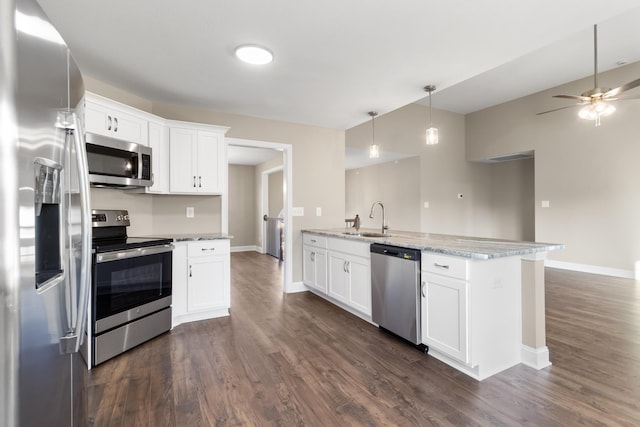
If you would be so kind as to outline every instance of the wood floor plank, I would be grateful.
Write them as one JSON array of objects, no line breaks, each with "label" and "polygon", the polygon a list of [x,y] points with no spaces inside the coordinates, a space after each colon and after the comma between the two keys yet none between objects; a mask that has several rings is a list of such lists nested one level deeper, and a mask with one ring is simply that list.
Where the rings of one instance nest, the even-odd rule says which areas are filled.
[{"label": "wood floor plank", "polygon": [[520,365],[482,381],[478,382],[309,292],[283,295],[281,286],[282,268],[276,258],[251,252],[232,254],[232,316],[185,324],[93,369],[89,376],[89,407],[92,426],[293,426],[463,426],[573,426],[640,426],[640,286],[636,281],[551,269],[546,269],[547,340],[553,366],[539,371]]}]

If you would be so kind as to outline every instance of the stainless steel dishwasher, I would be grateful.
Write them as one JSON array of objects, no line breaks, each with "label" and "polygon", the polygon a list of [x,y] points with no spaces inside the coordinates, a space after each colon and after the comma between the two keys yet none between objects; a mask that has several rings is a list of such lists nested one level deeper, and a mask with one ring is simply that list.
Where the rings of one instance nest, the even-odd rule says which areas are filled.
[{"label": "stainless steel dishwasher", "polygon": [[372,314],[372,320],[382,328],[391,332],[416,345],[420,345],[421,341],[420,290],[420,268],[421,252],[417,250],[380,244],[371,244]]}]

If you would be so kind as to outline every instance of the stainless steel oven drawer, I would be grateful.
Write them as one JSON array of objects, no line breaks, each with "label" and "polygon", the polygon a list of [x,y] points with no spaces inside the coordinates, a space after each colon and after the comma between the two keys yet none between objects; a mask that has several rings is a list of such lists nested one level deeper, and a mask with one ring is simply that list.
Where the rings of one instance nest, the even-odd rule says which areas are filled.
[{"label": "stainless steel oven drawer", "polygon": [[93,367],[121,353],[155,337],[171,329],[171,306],[165,309],[127,324],[98,336],[94,337]]}]

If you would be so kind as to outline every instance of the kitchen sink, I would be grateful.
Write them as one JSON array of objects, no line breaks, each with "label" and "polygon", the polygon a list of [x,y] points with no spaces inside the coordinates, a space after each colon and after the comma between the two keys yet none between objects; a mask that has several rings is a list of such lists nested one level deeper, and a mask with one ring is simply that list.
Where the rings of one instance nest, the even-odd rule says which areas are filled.
[{"label": "kitchen sink", "polygon": [[372,238],[381,237],[391,237],[391,235],[387,234],[380,233],[374,232],[343,232],[343,234],[364,237],[368,237]]}]

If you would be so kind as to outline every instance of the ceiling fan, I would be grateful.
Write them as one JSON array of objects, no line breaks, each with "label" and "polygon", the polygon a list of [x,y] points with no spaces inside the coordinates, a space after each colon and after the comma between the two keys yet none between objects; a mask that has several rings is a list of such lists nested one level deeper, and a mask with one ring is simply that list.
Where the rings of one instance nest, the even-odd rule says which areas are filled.
[{"label": "ceiling fan", "polygon": [[617,95],[634,88],[640,86],[640,78],[613,89],[607,88],[602,88],[598,86],[597,25],[594,25],[594,88],[583,93],[579,96],[575,95],[554,95],[553,98],[563,98],[576,100],[580,102],[575,104],[546,111],[536,114],[540,115],[560,110],[579,106],[583,106],[579,113],[579,117],[589,120],[594,120],[596,126],[600,126],[600,118],[611,114],[615,111],[615,107],[609,102],[619,99]]}]

